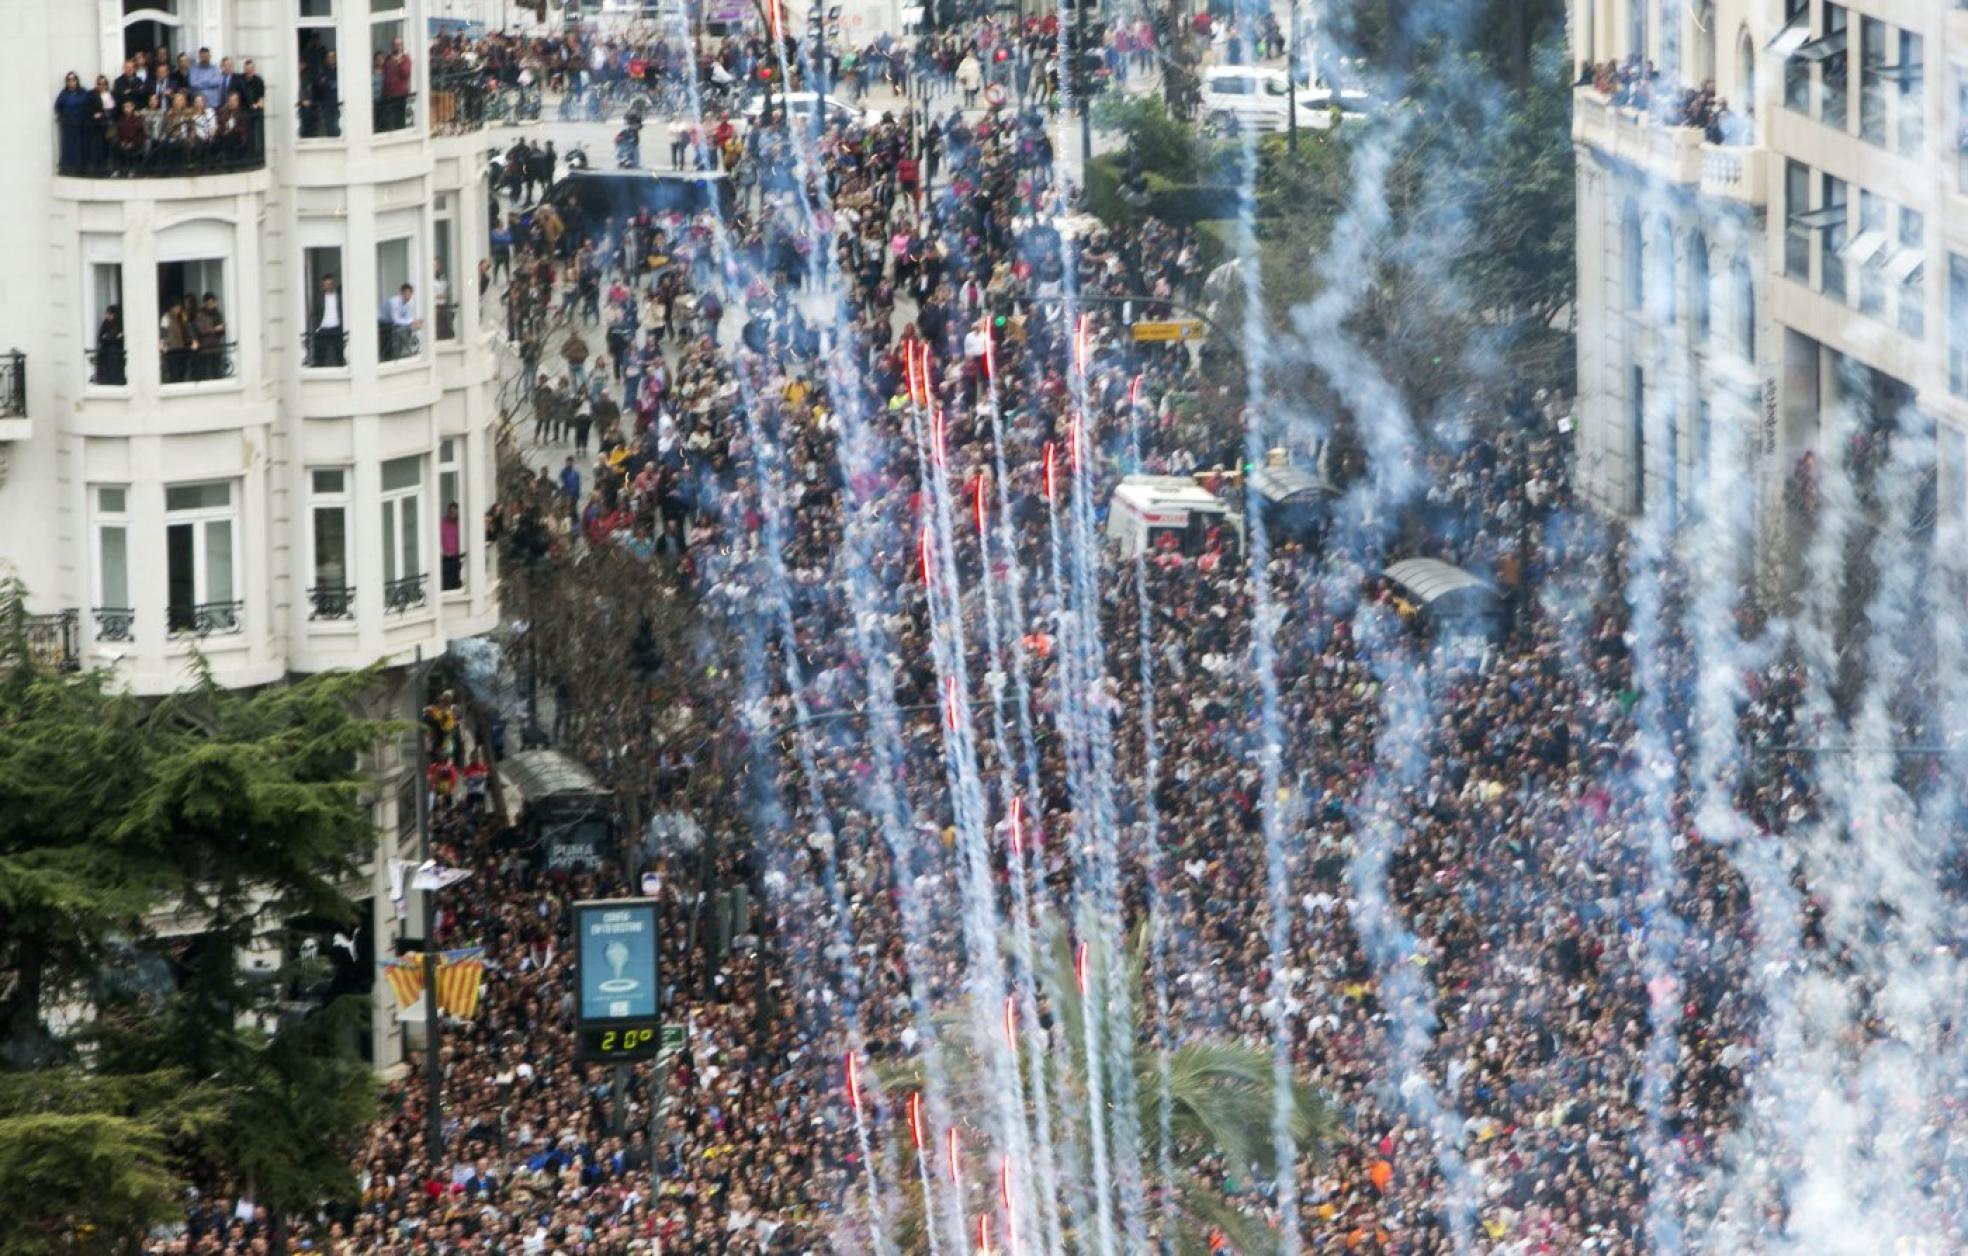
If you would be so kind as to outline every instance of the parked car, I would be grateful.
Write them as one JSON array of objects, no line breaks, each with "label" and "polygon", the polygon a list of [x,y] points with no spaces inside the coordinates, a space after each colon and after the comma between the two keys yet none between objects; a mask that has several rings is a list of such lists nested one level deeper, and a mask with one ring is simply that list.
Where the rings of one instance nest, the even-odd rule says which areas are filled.
[{"label": "parked car", "polygon": [[[1262,133],[1287,129],[1290,117],[1292,91],[1283,70],[1252,66],[1213,66],[1203,69],[1200,90],[1200,113],[1208,125],[1222,133],[1250,127]],[[1343,119],[1365,118],[1366,93],[1353,89],[1342,89],[1336,94],[1330,87],[1300,87],[1297,96],[1298,125],[1303,129],[1324,130],[1333,125],[1332,105],[1337,99]]]}]

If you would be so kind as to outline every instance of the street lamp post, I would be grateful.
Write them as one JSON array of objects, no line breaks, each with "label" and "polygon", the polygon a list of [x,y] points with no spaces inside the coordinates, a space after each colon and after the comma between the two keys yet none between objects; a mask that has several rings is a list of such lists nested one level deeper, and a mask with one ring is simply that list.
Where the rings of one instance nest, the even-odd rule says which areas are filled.
[{"label": "street lamp post", "polygon": [[1289,156],[1296,157],[1298,150],[1299,127],[1297,109],[1297,79],[1299,71],[1299,17],[1298,0],[1291,0],[1289,12],[1288,53],[1287,61],[1288,101],[1287,147]]},{"label": "street lamp post", "polygon": [[[433,1165],[442,1148],[440,1052],[440,1017],[437,998],[435,896],[433,888],[425,888],[420,898],[424,929],[424,984],[427,1096],[427,1140]],[[430,843],[428,736],[422,722],[423,703],[427,687],[427,663],[419,645],[412,674],[413,702],[417,712],[416,803],[420,868],[431,860]]]}]

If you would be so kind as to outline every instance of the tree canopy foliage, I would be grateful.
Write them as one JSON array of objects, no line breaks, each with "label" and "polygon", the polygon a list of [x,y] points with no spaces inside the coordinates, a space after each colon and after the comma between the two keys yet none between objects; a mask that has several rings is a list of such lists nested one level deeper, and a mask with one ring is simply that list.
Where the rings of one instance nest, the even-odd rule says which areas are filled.
[{"label": "tree canopy foliage", "polygon": [[[176,1211],[193,1165],[215,1168],[277,1214],[354,1190],[347,1151],[371,1112],[372,1080],[348,1046],[364,1016],[361,999],[308,1011],[284,998],[312,974],[298,961],[269,974],[244,970],[239,957],[304,916],[354,922],[347,890],[375,849],[360,760],[390,728],[356,713],[379,682],[375,672],[321,675],[247,694],[222,689],[201,666],[182,692],[150,703],[118,689],[107,672],[58,672],[40,665],[26,645],[24,589],[0,585],[0,952],[0,1213],[29,1236],[16,1251],[121,1250],[139,1229]],[[167,914],[180,923],[174,938],[160,938],[155,923]]]}]

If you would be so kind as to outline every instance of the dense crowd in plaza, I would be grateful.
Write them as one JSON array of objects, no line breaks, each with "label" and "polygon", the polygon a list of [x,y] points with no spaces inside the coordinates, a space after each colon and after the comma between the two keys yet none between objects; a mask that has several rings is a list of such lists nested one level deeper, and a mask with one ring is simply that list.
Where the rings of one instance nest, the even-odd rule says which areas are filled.
[{"label": "dense crowd in plaza", "polygon": [[[999,893],[1009,896],[1015,861],[1065,903],[1094,832],[1056,728],[1074,700],[1106,713],[1128,919],[1159,905],[1172,1034],[1271,1039],[1261,744],[1283,738],[1291,1059],[1341,1113],[1340,1138],[1307,1156],[1289,1219],[1261,1181],[1215,1179],[1234,1209],[1298,1229],[1314,1252],[1446,1252],[1464,1226],[1483,1251],[1632,1254],[1652,1249],[1650,1197],[1696,1217],[1758,1056],[1748,892],[1727,856],[1696,824],[1697,782],[1642,771],[1651,738],[1690,745],[1693,649],[1675,634],[1695,577],[1662,563],[1664,697],[1642,721],[1630,586],[1633,542],[1577,505],[1564,402],[1500,389],[1487,408],[1389,453],[1420,487],[1343,518],[1318,544],[1278,538],[1262,576],[1277,606],[1277,726],[1265,729],[1253,655],[1254,575],[1230,529],[1139,563],[1100,549],[1098,619],[1108,665],[1089,695],[1063,692],[1070,608],[1045,572],[1052,551],[1049,458],[1085,450],[1085,496],[1099,505],[1124,473],[1199,474],[1233,492],[1246,415],[1204,391],[1198,359],[1183,345],[1135,344],[1123,319],[1166,317],[1203,300],[1203,251],[1194,232],[1150,220],[1122,233],[1094,224],[1056,180],[1042,114],[1015,104],[972,112],[940,107],[793,133],[772,119],[715,141],[715,161],[799,174],[757,182],[736,213],[584,219],[576,205],[501,204],[488,287],[498,286],[525,386],[516,419],[532,459],[494,511],[506,563],[572,563],[603,548],[627,549],[723,625],[749,700],[738,719],[706,712],[708,745],[672,759],[674,796],[716,840],[655,858],[664,911],[685,921],[701,884],[748,887],[754,925],[721,960],[680,924],[664,944],[670,1020],[690,1026],[652,1147],[640,1080],[618,1131],[607,1069],[574,1065],[567,903],[633,893],[625,870],[543,873],[497,818],[442,791],[436,847],[475,876],[443,901],[442,943],[485,945],[492,969],[481,1013],[444,1039],[444,1148],[424,1144],[424,1081],[398,1080],[361,1152],[360,1204],[294,1222],[296,1239],[337,1256],[440,1254],[865,1251],[863,1161],[839,1071],[856,1039],[878,1065],[922,1046],[912,999],[946,1009],[964,996],[965,955],[954,923],[931,939],[926,972],[905,957],[902,900],[947,923],[962,911],[939,682],[916,538],[951,485],[968,679],[992,817],[1008,813],[997,768],[1025,752],[999,740],[988,673],[1021,644],[1039,726],[1036,780],[1013,769],[1032,832],[1024,852],[992,849]],[[1518,613],[1486,657],[1429,656],[1383,567],[1415,554],[1445,559],[1492,579]],[[870,782],[881,769],[864,723],[794,725],[794,716],[866,705],[880,672],[899,711],[913,847],[899,864]],[[442,50],[498,77],[627,73],[628,49],[494,38]],[[1376,844],[1391,851],[1385,886],[1431,1007],[1414,1006],[1362,941],[1360,872]],[[1809,768],[1780,755],[1723,787],[1743,822],[1780,834],[1813,812]],[[1748,673],[1737,733],[1746,746],[1792,739],[1805,674],[1788,655]],[[172,1254],[267,1251],[271,1224],[233,1191],[200,1201]],[[1699,926],[1666,971],[1648,945],[1655,831],[1672,847],[1665,908]],[[896,53],[893,61],[966,93],[964,64],[995,45],[975,33]],[[967,510],[995,518],[1008,500],[1014,545],[982,547]],[[1664,1092],[1649,1090],[1663,1005],[1673,1005]],[[1418,1117],[1424,1083],[1452,1116],[1441,1126]],[[1152,698],[1159,755],[1152,778],[1142,720]],[[1005,623],[994,640],[982,603],[987,586]],[[1301,463],[1321,453],[1310,438],[1285,442]],[[892,1102],[876,1138],[901,1140]],[[464,755],[440,718],[433,745]],[[843,56],[842,79],[878,59]]]}]

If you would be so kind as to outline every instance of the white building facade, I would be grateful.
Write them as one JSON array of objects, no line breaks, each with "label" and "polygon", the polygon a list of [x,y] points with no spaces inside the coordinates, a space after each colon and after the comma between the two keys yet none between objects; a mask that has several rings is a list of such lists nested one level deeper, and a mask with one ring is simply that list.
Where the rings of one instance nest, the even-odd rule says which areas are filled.
[{"label": "white building facade", "polygon": [[1968,96],[1968,2],[1868,0],[1572,0],[1573,65],[1643,59],[1655,66],[1657,98],[1711,82],[1734,116],[1721,135],[1678,124],[1673,112],[1623,107],[1592,83],[1575,85],[1573,134],[1578,165],[1579,399],[1582,483],[1601,507],[1625,513],[1690,511],[1714,477],[1750,489],[1756,560],[1764,575],[1793,581],[1809,481],[1832,435],[1918,413],[1936,440],[1940,522],[1961,521],[1968,453],[1968,179],[1960,145]]},{"label": "white building facade", "polygon": [[[495,357],[481,318],[476,271],[488,248],[481,137],[463,130],[427,82],[424,0],[78,0],[17,6],[0,55],[9,92],[0,173],[21,211],[0,239],[0,345],[11,350],[0,391],[0,561],[27,584],[43,646],[74,666],[111,668],[137,694],[180,689],[195,651],[224,686],[255,687],[292,674],[431,658],[498,621],[498,573],[481,522],[494,494]],[[129,53],[159,48],[253,65],[265,89],[261,120],[230,140],[125,144],[91,126],[79,134],[50,109],[65,72],[115,79]],[[415,795],[385,778],[377,787],[376,950],[402,931],[388,903],[386,870]],[[186,350],[164,313],[185,296],[214,297],[224,333]],[[410,57],[409,94],[373,102],[371,59],[399,46]],[[394,671],[376,709],[404,716],[411,701],[407,670]],[[102,329],[112,306],[121,313],[122,349]],[[394,1057],[396,1035],[377,1031],[378,1062]]]}]

